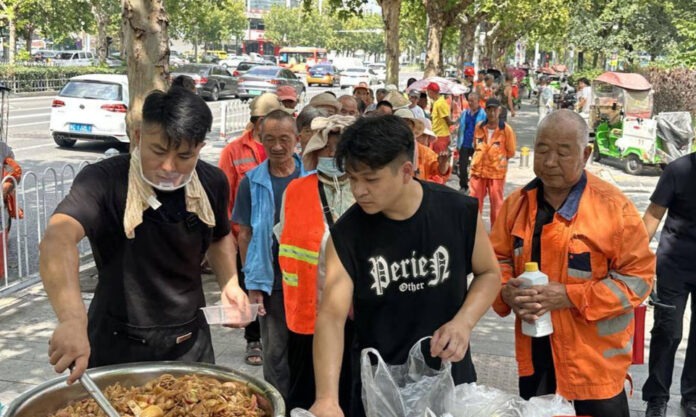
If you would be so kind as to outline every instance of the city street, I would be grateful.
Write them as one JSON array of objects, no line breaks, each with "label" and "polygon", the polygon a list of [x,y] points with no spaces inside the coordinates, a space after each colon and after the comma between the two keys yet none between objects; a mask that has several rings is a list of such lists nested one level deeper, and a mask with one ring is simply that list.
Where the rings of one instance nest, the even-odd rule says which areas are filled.
[{"label": "city street", "polygon": [[[39,283],[15,294],[0,297],[0,403],[7,404],[27,389],[56,376],[48,363],[46,344],[55,325],[55,316]],[[73,149],[60,149],[47,132],[52,97],[10,98],[10,126],[8,142],[13,147],[18,161],[26,171],[41,172],[50,167],[59,170],[66,164],[79,165],[82,161],[93,162],[102,157],[112,145],[95,142],[78,142]],[[473,333],[471,347],[480,383],[512,392],[517,392],[516,364],[514,360],[514,322],[510,316],[502,320],[490,310]],[[533,148],[538,116],[535,108],[524,103],[522,109],[510,122],[518,135],[518,155],[511,160],[505,195],[530,181],[534,175],[531,168],[533,153],[527,166],[522,166],[519,151],[522,146]],[[639,176],[626,175],[617,165],[589,164],[588,170],[619,187],[633,202],[642,214],[649,204],[649,198],[659,178],[657,171]],[[260,377],[262,368],[246,366],[243,359],[245,343],[240,330],[217,327],[212,330],[217,363]],[[215,118],[213,130],[209,135],[209,144],[204,148],[203,160],[216,164],[225,141],[220,138],[220,102],[208,102]],[[640,389],[647,376],[647,364],[631,367],[635,392],[629,401],[633,416],[643,416],[645,406],[640,397]],[[677,355],[677,362],[668,416],[679,416],[679,383],[686,347],[686,334]],[[82,275],[83,297],[86,303],[90,302],[95,282],[95,270],[87,269]],[[205,280],[206,296],[209,303],[216,303],[220,298],[213,277],[207,276]],[[649,308],[646,327],[646,363],[653,309]],[[422,76],[415,73],[402,73],[400,89],[404,89],[406,78]],[[327,88],[310,87],[307,92],[308,99]],[[350,94],[352,90],[333,88],[337,95]],[[449,185],[458,189],[458,178],[451,178]],[[34,247],[30,256],[38,256],[38,248]],[[487,209],[483,217],[488,224]],[[656,240],[652,241],[652,249],[656,247]]]}]

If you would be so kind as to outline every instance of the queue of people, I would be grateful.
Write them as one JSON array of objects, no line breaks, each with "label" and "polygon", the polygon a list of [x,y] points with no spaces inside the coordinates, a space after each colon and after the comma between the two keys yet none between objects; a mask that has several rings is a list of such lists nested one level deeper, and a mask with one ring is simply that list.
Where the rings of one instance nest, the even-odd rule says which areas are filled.
[{"label": "queue of people", "polygon": [[[534,176],[526,186],[503,198],[508,162],[515,155],[516,134],[500,117],[504,104],[490,90],[490,79],[474,84],[458,119],[434,82],[422,92],[399,93],[395,86],[378,92],[379,100],[372,100],[369,85],[358,84],[351,95],[318,94],[298,114],[290,91],[263,94],[251,101],[248,128],[222,150],[218,169],[198,159],[213,118],[204,100],[182,86],[151,93],[145,101],[134,152],[88,166],[77,176],[70,192],[52,216],[41,244],[41,277],[59,321],[49,345],[50,362],[59,373],[74,364],[68,382],[72,383],[89,367],[125,362],[172,360],[215,362],[209,327],[200,315],[203,299],[200,265],[206,255],[219,282],[223,304],[260,304],[258,323],[248,324],[245,331],[247,364],[262,366],[264,378],[280,392],[289,408],[306,408],[318,417],[365,417],[358,357],[362,348],[376,348],[388,364],[404,363],[411,345],[430,335],[430,356],[451,362],[454,383],[475,382],[477,377],[468,344],[479,320],[491,306],[500,316],[516,315],[515,341],[520,393],[524,399],[555,392],[572,401],[579,416],[630,416],[624,384],[631,363],[635,309],[653,290],[657,261],[658,295],[678,307],[677,314],[660,313],[655,325],[649,378],[643,393],[653,416],[664,416],[680,323],[688,294],[695,295],[693,282],[676,276],[692,274],[685,262],[689,254],[675,247],[675,237],[692,239],[695,193],[687,179],[696,166],[693,158],[678,161],[659,185],[643,221],[633,204],[617,189],[584,169],[591,152],[588,128],[580,115],[568,110],[554,111],[540,121],[534,144]],[[82,302],[77,274],[77,244],[84,237],[90,238],[100,279],[88,312]],[[520,332],[522,322],[531,323],[549,313],[555,331],[544,337],[531,337]],[[696,383],[685,367],[681,396],[689,417],[696,416]],[[531,261],[549,276],[549,285],[525,286],[519,277]],[[657,259],[647,245],[667,209],[669,234],[663,234]],[[459,151],[460,190],[445,186],[452,173],[451,147]],[[483,223],[481,211],[486,194],[491,200],[491,232]],[[695,363],[692,345],[686,363]]]}]

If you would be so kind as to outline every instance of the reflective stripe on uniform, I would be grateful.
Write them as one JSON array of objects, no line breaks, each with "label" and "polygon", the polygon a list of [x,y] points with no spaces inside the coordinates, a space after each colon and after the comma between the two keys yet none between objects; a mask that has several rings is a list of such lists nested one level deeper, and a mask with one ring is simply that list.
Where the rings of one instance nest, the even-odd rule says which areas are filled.
[{"label": "reflective stripe on uniform", "polygon": [[584,271],[576,269],[570,268],[569,267],[567,271],[569,276],[571,276],[575,278],[584,279],[591,279],[592,277],[592,272],[590,271]]},{"label": "reflective stripe on uniform", "polygon": [[614,318],[602,320],[597,322],[598,334],[601,336],[606,336],[618,333],[625,330],[630,324],[634,317],[634,310]]},{"label": "reflective stripe on uniform", "polygon": [[256,158],[252,157],[248,157],[244,158],[233,160],[233,165],[238,166],[247,163],[254,163],[256,162]]},{"label": "reflective stripe on uniform", "polygon": [[514,265],[512,260],[510,259],[501,259],[503,260],[498,260],[499,264],[502,265],[510,265],[510,266]]},{"label": "reflective stripe on uniform", "polygon": [[319,252],[312,251],[295,246],[285,244],[281,244],[279,248],[279,257],[285,257],[308,263],[312,265],[318,265]]},{"label": "reflective stripe on uniform", "polygon": [[288,273],[284,271],[282,273],[284,283],[289,286],[296,287],[298,286],[298,278],[297,274]]},{"label": "reflective stripe on uniform", "polygon": [[604,358],[610,359],[611,358],[616,356],[629,354],[632,352],[633,342],[633,338],[631,338],[623,348],[617,349],[609,349],[604,351],[603,354]]},{"label": "reflective stripe on uniform", "polygon": [[646,297],[650,290],[650,286],[642,279],[638,277],[623,275],[613,270],[609,272],[610,276],[615,279],[624,283],[630,289],[641,298]]},{"label": "reflective stripe on uniform", "polygon": [[523,247],[518,247],[520,248],[515,248],[513,252],[514,256],[521,256],[523,253]]},{"label": "reflective stripe on uniform", "polygon": [[600,282],[607,286],[617,297],[621,302],[622,308],[628,310],[631,306],[631,305],[628,299],[624,293],[618,285],[609,278],[602,279]]}]

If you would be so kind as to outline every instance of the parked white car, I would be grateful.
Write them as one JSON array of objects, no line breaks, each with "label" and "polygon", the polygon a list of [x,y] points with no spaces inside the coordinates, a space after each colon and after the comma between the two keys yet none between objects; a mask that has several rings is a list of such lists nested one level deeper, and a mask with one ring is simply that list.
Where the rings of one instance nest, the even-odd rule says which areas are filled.
[{"label": "parked white car", "polygon": [[347,69],[340,74],[340,88],[354,87],[363,81],[369,85],[378,84],[380,81],[377,74],[371,69],[364,67],[354,67]]},{"label": "parked white car", "polygon": [[128,90],[128,81],[126,75],[101,74],[92,74],[73,77],[69,80],[52,102],[49,131],[55,142],[61,147],[71,147],[79,140],[93,140],[129,143],[129,138],[127,134],[125,118],[129,103]]},{"label": "parked white car", "polygon": [[54,64],[60,66],[90,66],[94,65],[95,61],[95,57],[93,53],[88,51],[59,51],[53,59]]}]

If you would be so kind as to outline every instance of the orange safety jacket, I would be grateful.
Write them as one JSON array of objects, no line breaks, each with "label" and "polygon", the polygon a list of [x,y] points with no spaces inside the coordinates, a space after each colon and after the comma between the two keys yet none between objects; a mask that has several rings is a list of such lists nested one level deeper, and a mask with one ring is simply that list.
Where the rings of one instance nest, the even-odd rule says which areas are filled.
[{"label": "orange safety jacket", "polygon": [[[4,194],[4,185],[3,183],[4,204],[8,211],[10,218],[23,219],[24,215],[23,209],[18,207],[16,199],[16,191],[14,188],[6,194]],[[3,162],[2,177],[10,176],[14,178],[17,184],[20,183],[22,176],[22,167],[12,158],[8,157]],[[7,179],[5,183],[11,183],[11,180]]]},{"label": "orange safety jacket", "polygon": [[418,170],[416,174],[416,178],[441,184],[445,184],[451,175],[452,167],[450,166],[447,173],[443,175],[439,173],[439,168],[438,155],[430,148],[416,141],[418,153]]},{"label": "orange safety jacket", "polygon": [[496,128],[491,138],[488,138],[488,123],[485,119],[476,126],[473,139],[474,151],[471,164],[470,172],[470,176],[488,179],[505,179],[508,165],[508,159],[512,158],[515,154],[516,142],[516,136],[511,127],[506,123],[502,129],[500,127]]},{"label": "orange safety jacket", "polygon": [[[650,251],[648,235],[638,212],[632,203],[615,187],[586,172],[571,191],[565,203],[554,215],[552,222],[544,226],[540,237],[541,253],[540,270],[549,276],[549,281],[564,283],[567,295],[574,307],[551,311],[554,332],[549,336],[557,382],[557,393],[570,400],[596,400],[612,398],[624,389],[624,382],[631,362],[634,327],[634,310],[651,292],[656,263],[654,254]],[[536,179],[522,189],[516,191],[507,198],[494,225],[490,236],[502,273],[502,284],[524,272],[524,264],[532,259],[532,246],[540,180]],[[534,374],[531,338],[521,333],[520,318],[515,321],[516,357],[520,377]],[[492,306],[500,316],[507,316],[512,311],[499,294]]]},{"label": "orange safety jacket", "polygon": [[284,195],[284,222],[279,241],[279,262],[282,273],[282,282],[287,328],[295,333],[307,335],[314,334],[317,311],[318,289],[318,274],[319,256],[323,239],[327,228],[318,189],[319,185],[318,174],[314,174],[294,180],[288,185]]},{"label": "orange safety jacket", "polygon": [[[264,162],[259,155],[256,142],[253,138],[253,130],[245,130],[242,135],[231,142],[223,149],[220,155],[219,168],[224,172],[227,177],[230,188],[230,194],[228,206],[228,218],[231,218],[231,216],[239,186],[246,173],[254,168]],[[232,222],[232,230],[235,237],[239,235],[239,226]]]}]

